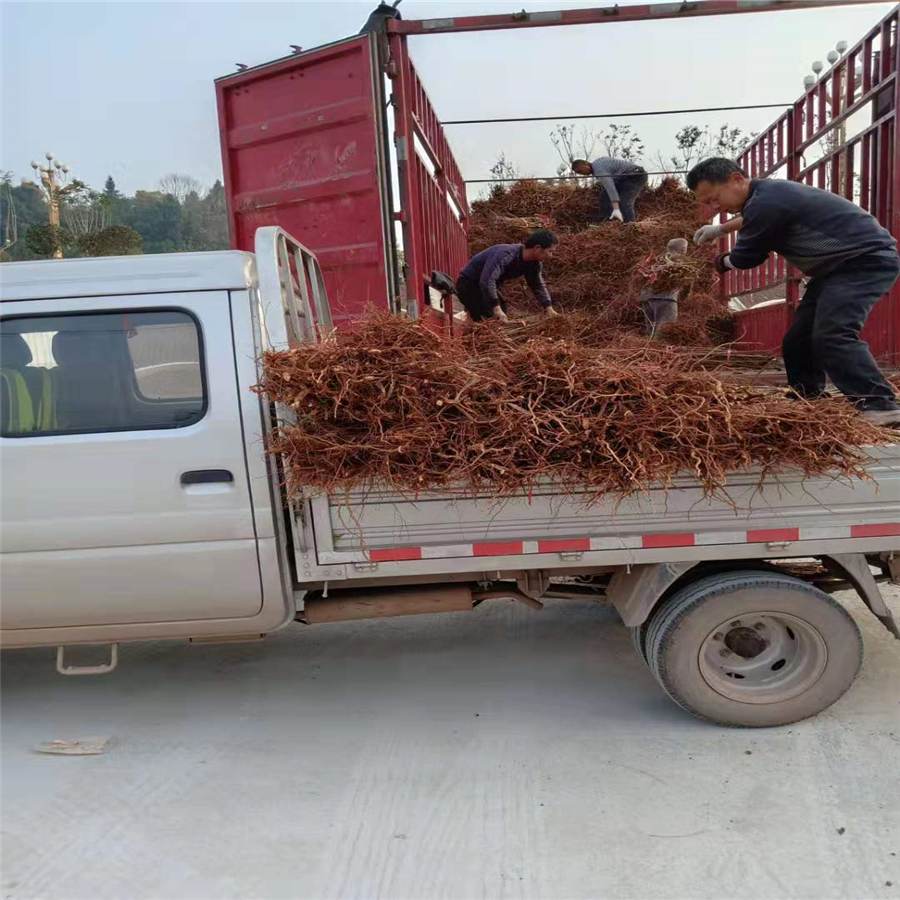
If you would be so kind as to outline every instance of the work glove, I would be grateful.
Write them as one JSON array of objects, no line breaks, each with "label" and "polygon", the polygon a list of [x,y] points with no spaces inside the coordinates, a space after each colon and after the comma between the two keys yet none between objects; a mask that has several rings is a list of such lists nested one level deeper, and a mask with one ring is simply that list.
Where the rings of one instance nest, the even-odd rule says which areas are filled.
[{"label": "work glove", "polygon": [[704,225],[696,231],[693,237],[693,242],[698,245],[701,246],[711,243],[724,236],[720,226],[716,224]]},{"label": "work glove", "polygon": [[494,317],[504,322],[508,321],[508,317],[506,313],[499,306],[494,308],[493,313]]},{"label": "work glove", "polygon": [[547,306],[544,310],[546,315],[551,316],[557,316],[561,314],[551,306]]},{"label": "work glove", "polygon": [[609,219],[611,220],[615,220],[619,222],[624,222],[624,218],[622,213],[620,209],[614,209]]},{"label": "work glove", "polygon": [[720,253],[715,257],[714,264],[716,271],[721,274],[724,274],[731,270],[735,269],[730,260],[730,253]]}]

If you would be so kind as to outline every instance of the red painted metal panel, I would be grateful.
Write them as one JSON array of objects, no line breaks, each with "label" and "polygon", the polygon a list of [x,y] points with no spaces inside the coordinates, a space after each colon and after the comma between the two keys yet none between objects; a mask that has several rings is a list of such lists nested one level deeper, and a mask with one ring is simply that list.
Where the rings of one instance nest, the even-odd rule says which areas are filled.
[{"label": "red painted metal panel", "polygon": [[851,536],[855,538],[864,537],[880,537],[900,535],[900,523],[886,523],[884,524],[858,525],[851,526]]},{"label": "red painted metal panel", "polygon": [[540,553],[567,552],[582,552],[590,550],[590,538],[575,539],[543,540],[538,542],[538,549]]},{"label": "red painted metal panel", "polygon": [[519,542],[493,542],[477,543],[473,545],[473,555],[477,557],[482,556],[492,556],[515,555],[522,554],[523,550],[523,544],[520,540]]},{"label": "red painted metal panel", "polygon": [[405,561],[422,559],[422,547],[412,547],[410,548],[397,548],[374,550],[369,551],[369,559],[373,562]]},{"label": "red painted metal panel", "polygon": [[683,18],[830,7],[853,4],[879,2],[879,0],[776,0],[759,0],[749,3],[744,0],[700,0],[692,3],[659,2],[622,7],[618,5],[590,8],[517,13],[414,20],[390,20],[387,26],[389,31],[401,34],[423,34],[590,24],[612,24],[618,22],[653,21],[674,18]]},{"label": "red painted metal panel", "polygon": [[[408,308],[422,312],[429,297],[426,286],[433,270],[443,271],[454,279],[467,260],[466,228],[468,212],[465,184],[442,127],[410,58],[405,37],[393,35],[390,40],[394,86],[396,132],[398,136],[400,183]],[[446,321],[452,330],[452,315]]]},{"label": "red painted metal panel", "polygon": [[[898,138],[898,109],[900,105],[900,36],[897,31],[900,6],[895,8],[818,81],[818,85],[796,101],[793,108],[771,127],[780,129],[783,120],[788,131],[784,142],[779,129],[776,152],[771,152],[771,128],[763,132],[745,151],[739,160],[748,172],[767,178],[786,165],[786,177],[854,198],[900,240],[900,142]],[[752,310],[738,314],[737,344],[748,349],[777,350],[799,296],[799,274],[779,259],[774,266],[760,267],[752,277],[742,272],[731,272],[722,280],[725,296],[732,296],[778,285],[786,279],[786,305]],[[900,366],[900,285],[878,303],[861,334],[878,360]],[[860,110],[871,110],[871,125],[846,139],[841,126]],[[804,152],[818,157],[808,165],[802,163]],[[836,144],[823,153],[815,150],[826,142]],[[763,151],[768,151],[765,168],[760,163]]]},{"label": "red painted metal panel", "polygon": [[376,77],[374,37],[365,35],[306,52],[221,79],[216,82],[220,130],[232,247],[252,251],[255,230],[264,225],[279,225],[318,255],[335,320],[338,325],[360,316],[369,305],[384,309],[390,305],[390,265],[381,110],[379,106],[380,76]]}]

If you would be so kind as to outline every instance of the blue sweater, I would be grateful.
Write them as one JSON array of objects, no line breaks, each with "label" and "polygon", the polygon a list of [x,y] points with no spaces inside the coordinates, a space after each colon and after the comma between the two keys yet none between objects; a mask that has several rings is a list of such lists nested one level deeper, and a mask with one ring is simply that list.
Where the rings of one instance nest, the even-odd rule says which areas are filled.
[{"label": "blue sweater", "polygon": [[738,269],[750,269],[762,264],[771,252],[779,253],[800,270],[811,276],[823,276],[847,261],[866,255],[897,257],[897,243],[891,235],[874,217],[852,202],[831,192],[788,180],[755,180],[751,181],[750,193],[741,212],[743,223],[736,245],[728,256],[731,266]]},{"label": "blue sweater", "polygon": [[542,276],[542,263],[535,261],[526,261],[522,259],[523,244],[496,244],[473,256],[459,275],[471,282],[479,285],[483,296],[498,305],[498,285],[506,281],[523,276],[540,304],[545,307],[552,305],[552,300]]}]

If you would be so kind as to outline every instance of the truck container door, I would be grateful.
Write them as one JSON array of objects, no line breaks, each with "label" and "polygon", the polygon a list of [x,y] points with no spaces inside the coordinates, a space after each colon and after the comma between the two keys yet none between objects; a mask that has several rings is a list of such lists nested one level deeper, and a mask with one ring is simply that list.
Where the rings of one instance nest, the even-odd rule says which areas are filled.
[{"label": "truck container door", "polygon": [[258,227],[279,226],[319,257],[336,325],[344,325],[370,308],[389,309],[395,292],[395,270],[386,147],[383,78],[378,66],[375,36],[367,33],[221,78],[216,84],[224,175],[232,247],[251,252]]},{"label": "truck container door", "polygon": [[262,605],[261,582],[235,364],[228,291],[202,291],[5,302],[1,321],[3,382],[2,463],[3,626],[9,629],[213,619],[254,615]]}]

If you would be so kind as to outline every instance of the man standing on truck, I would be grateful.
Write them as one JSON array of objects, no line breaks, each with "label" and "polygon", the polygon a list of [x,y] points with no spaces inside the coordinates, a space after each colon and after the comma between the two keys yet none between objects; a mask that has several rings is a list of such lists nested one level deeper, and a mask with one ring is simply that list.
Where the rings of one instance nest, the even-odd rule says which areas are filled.
[{"label": "man standing on truck", "polygon": [[783,340],[782,353],[789,383],[799,397],[816,398],[825,393],[826,377],[874,424],[900,425],[900,408],[894,393],[859,334],[874,304],[893,287],[900,275],[900,257],[894,237],[870,214],[850,201],[834,193],[789,180],[750,179],[732,160],[712,157],[697,164],[689,173],[686,182],[701,203],[707,204],[716,212],[741,213],[742,222],[735,248],[716,257],[715,266],[722,275],[730,269],[751,269],[763,263],[771,252],[777,252],[811,278]]},{"label": "man standing on truck", "polygon": [[505,281],[524,276],[536,299],[548,315],[558,315],[552,305],[552,300],[542,276],[542,262],[550,258],[558,242],[556,235],[549,231],[541,229],[533,232],[524,243],[494,245],[474,255],[461,272],[456,283],[457,296],[473,321],[477,322],[494,317],[507,321],[507,304],[499,294],[498,286]]},{"label": "man standing on truck", "polygon": [[635,222],[634,206],[636,197],[648,184],[648,176],[643,168],[630,160],[602,157],[591,162],[583,159],[572,160],[571,167],[576,174],[584,176],[592,176],[600,180],[601,194],[598,210],[598,221]]}]

